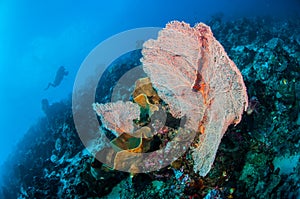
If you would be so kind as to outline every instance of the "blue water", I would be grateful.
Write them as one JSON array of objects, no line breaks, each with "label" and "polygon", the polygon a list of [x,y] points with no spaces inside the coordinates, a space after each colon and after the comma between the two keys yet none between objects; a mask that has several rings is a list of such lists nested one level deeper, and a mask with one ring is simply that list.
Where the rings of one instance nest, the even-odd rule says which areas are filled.
[{"label": "blue water", "polygon": [[[0,4],[0,88],[1,92],[0,105],[1,114],[0,119],[0,164],[4,161],[10,152],[14,149],[16,144],[28,129],[32,125],[44,114],[41,108],[41,101],[44,97],[52,103],[67,97],[71,92],[76,73],[87,54],[99,43],[110,36],[129,29],[149,26],[162,27],[171,20],[183,20],[189,23],[204,22],[216,13],[223,12],[226,20],[247,16],[253,16],[269,14],[282,16],[299,12],[300,8],[300,2],[296,0],[284,0],[280,1],[268,0],[215,0],[205,1],[201,0],[189,1],[169,0],[163,1],[159,0],[149,1],[128,0],[108,1],[87,1],[79,3],[69,0],[64,1],[2,0]],[[69,72],[59,87],[44,90],[48,83],[54,79],[57,68],[63,64]]]}]

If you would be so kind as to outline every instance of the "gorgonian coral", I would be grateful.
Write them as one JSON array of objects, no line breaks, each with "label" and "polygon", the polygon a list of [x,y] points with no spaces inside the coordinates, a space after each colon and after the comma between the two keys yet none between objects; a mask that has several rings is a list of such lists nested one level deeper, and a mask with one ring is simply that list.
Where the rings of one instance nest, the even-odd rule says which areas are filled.
[{"label": "gorgonian coral", "polygon": [[[236,124],[240,122],[242,113],[247,109],[248,98],[242,76],[235,64],[230,60],[221,44],[215,39],[210,28],[204,24],[200,23],[193,27],[183,22],[174,21],[166,25],[166,28],[160,31],[158,38],[155,40],[149,40],[144,43],[142,51],[143,56],[142,61],[143,65],[143,69],[148,76],[159,97],[168,105],[170,114],[176,118],[186,118],[184,124],[179,131],[188,132],[195,132],[198,137],[196,147],[193,148],[194,170],[204,177],[208,173],[215,158],[216,153],[222,137],[230,124]],[[118,102],[115,104],[109,104],[109,114],[105,114],[107,105],[97,104],[94,108],[100,116],[105,126],[110,127],[111,130],[124,129],[133,130],[132,121],[133,117],[138,118],[139,107],[131,103]],[[112,125],[114,120],[119,121]],[[115,110],[115,115],[110,112]],[[119,122],[124,119],[127,122]],[[128,128],[123,125],[129,125]],[[113,114],[113,118],[109,117]]]}]

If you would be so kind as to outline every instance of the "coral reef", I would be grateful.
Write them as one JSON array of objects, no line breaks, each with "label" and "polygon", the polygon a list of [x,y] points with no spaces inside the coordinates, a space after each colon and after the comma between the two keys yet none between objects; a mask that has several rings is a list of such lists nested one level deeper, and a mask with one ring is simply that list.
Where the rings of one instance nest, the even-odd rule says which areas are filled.
[{"label": "coral reef", "polygon": [[[89,154],[82,144],[77,134],[73,121],[70,101],[63,101],[51,104],[46,99],[41,102],[45,116],[32,126],[1,169],[5,172],[0,194],[0,198],[143,198],[275,198],[300,198],[300,163],[299,159],[300,135],[300,53],[300,21],[298,16],[291,19],[278,19],[270,17],[246,18],[224,22],[221,17],[216,17],[207,22],[215,36],[242,73],[249,97],[249,105],[248,114],[244,114],[240,124],[235,126],[231,125],[223,136],[210,171],[205,177],[201,177],[193,168],[194,163],[192,149],[186,152],[168,166],[159,170],[146,173],[131,174],[113,170]],[[151,129],[152,137],[148,151],[154,151],[167,146],[170,141],[176,138],[178,132],[180,121],[169,113],[165,115],[166,121],[164,126],[155,119],[162,117],[164,108],[167,104],[163,104],[151,117],[152,122],[143,121],[144,126]],[[117,85],[113,84],[128,70],[139,65],[142,55],[140,51],[131,53],[113,63],[99,84],[96,101],[100,103],[107,103],[112,96],[112,87]],[[162,103],[162,100],[146,94],[146,91],[139,91],[134,97],[145,94],[149,103],[155,105]],[[112,141],[117,137],[102,127],[91,132],[98,135],[105,134]],[[103,150],[108,146],[101,146],[101,137],[92,144],[96,152]],[[149,129],[144,129],[136,137],[148,137],[147,133]],[[125,101],[130,100],[130,94],[119,96]],[[133,147],[122,146],[124,150],[140,148],[132,145]],[[133,82],[129,93],[133,93],[136,86]],[[199,141],[195,139],[192,145],[193,146]],[[148,161],[148,166],[152,167],[152,162]]]}]

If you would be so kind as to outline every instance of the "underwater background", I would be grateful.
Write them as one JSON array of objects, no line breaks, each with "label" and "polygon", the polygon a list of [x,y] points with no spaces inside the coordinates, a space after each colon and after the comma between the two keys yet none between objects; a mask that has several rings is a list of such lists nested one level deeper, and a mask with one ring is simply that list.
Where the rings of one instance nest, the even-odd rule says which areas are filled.
[{"label": "underwater background", "polygon": [[[189,1],[136,1],[132,0],[118,1],[90,1],[86,2],[62,1],[5,0],[0,2],[0,50],[1,112],[0,121],[1,129],[0,138],[1,189],[0,198],[234,198],[300,198],[300,165],[299,161],[300,133],[300,2],[296,0],[263,0],[241,1],[237,0]],[[133,177],[126,173],[111,170],[97,165],[91,156],[86,152],[76,132],[72,117],[71,102],[72,89],[78,69],[85,58],[100,42],[120,32],[141,27],[161,27],[173,20],[185,21],[192,26],[196,23],[203,22],[210,26],[214,35],[242,73],[247,88],[251,110],[243,115],[243,119],[239,125],[229,128],[221,142],[213,168],[206,177],[198,177],[185,161],[180,159],[168,168],[149,174],[140,174]],[[118,80],[120,74],[112,72],[122,68],[131,68],[139,64],[140,52],[133,52],[112,64],[109,77]],[[49,82],[53,82],[60,66],[64,66],[65,70],[57,86],[47,88]],[[108,82],[101,87],[107,96],[97,96],[99,101],[105,101],[113,82]]]}]

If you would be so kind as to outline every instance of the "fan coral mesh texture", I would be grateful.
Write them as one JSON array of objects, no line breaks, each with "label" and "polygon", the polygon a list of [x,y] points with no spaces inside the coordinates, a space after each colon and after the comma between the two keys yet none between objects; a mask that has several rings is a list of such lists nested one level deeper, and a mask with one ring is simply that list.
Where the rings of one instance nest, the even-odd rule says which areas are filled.
[{"label": "fan coral mesh texture", "polygon": [[139,119],[140,113],[140,109],[138,105],[129,101],[127,102],[118,101],[114,103],[109,103],[103,104],[95,103],[93,104],[93,108],[100,117],[101,120],[103,124],[103,127],[111,130],[116,134],[114,135],[118,136],[125,132],[129,133],[133,133],[134,129],[134,125],[133,120],[135,119]]},{"label": "fan coral mesh texture", "polygon": [[175,117],[187,116],[187,121],[184,127],[199,132],[199,138],[198,147],[194,148],[193,155],[195,172],[199,172],[200,176],[205,176],[209,171],[215,158],[216,153],[222,137],[229,125],[239,123],[243,112],[247,107],[248,98],[242,76],[235,64],[229,58],[221,45],[214,37],[209,27],[202,23],[197,24],[194,28],[183,22],[174,21],[170,23],[160,32],[157,40],[150,40],[144,43],[142,52],[143,56],[142,61],[144,70],[150,78],[153,85],[159,95],[170,107],[171,114]]}]

